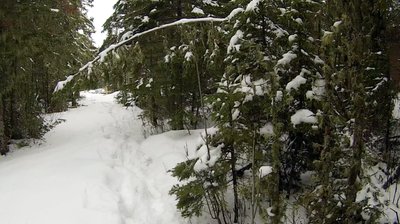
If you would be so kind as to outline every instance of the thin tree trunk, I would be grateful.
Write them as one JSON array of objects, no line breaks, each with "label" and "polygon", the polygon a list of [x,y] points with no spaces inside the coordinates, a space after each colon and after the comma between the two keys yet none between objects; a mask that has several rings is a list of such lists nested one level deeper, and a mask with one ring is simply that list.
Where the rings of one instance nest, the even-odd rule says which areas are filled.
[{"label": "thin tree trunk", "polygon": [[1,155],[5,155],[9,150],[7,144],[7,137],[5,133],[5,128],[4,115],[3,98],[1,94],[0,95],[0,153]]},{"label": "thin tree trunk", "polygon": [[237,160],[234,147],[232,145],[231,148],[231,168],[233,185],[234,201],[234,223],[238,223],[239,213],[239,208],[238,191],[238,187],[236,171],[236,160]]},{"label": "thin tree trunk", "polygon": [[256,206],[256,199],[255,195],[256,191],[256,166],[255,161],[256,145],[256,141],[257,133],[255,128],[254,127],[253,136],[252,155],[252,185],[251,204],[251,224],[255,224]]},{"label": "thin tree trunk", "polygon": [[202,114],[203,124],[205,132],[205,141],[207,149],[207,160],[210,160],[210,150],[208,142],[207,117],[206,119],[204,103],[202,91],[201,79],[199,69],[197,57],[195,57],[195,62],[197,78],[199,95],[200,101],[200,105],[202,110]]},{"label": "thin tree trunk", "polygon": [[352,209],[353,205],[356,201],[357,193],[359,189],[357,181],[360,177],[362,165],[361,167],[361,161],[363,153],[363,148],[364,150],[362,139],[362,126],[356,118],[355,128],[354,139],[353,147],[352,148],[353,152],[349,176],[348,179],[348,192],[346,196],[347,202],[347,208],[348,210],[346,215],[347,219],[347,223],[358,223],[360,214],[361,211],[356,210]]}]

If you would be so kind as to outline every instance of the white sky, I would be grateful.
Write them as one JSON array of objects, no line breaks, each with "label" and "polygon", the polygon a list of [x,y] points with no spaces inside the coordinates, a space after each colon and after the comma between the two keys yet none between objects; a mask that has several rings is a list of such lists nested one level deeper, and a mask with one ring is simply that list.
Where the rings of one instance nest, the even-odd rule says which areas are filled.
[{"label": "white sky", "polygon": [[96,31],[92,36],[93,39],[96,47],[100,47],[106,37],[106,33],[101,33],[101,32],[104,28],[102,27],[104,23],[113,12],[113,5],[118,1],[116,0],[94,0],[93,5],[94,7],[89,9],[88,12],[89,17],[93,17],[94,18],[94,22],[93,23],[95,27],[95,31]]}]

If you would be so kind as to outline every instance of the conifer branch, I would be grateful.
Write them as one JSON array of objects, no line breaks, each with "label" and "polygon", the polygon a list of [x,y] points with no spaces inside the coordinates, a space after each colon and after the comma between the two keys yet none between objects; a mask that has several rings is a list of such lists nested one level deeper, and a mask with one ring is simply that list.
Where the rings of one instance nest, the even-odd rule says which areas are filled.
[{"label": "conifer branch", "polygon": [[78,72],[69,76],[64,80],[58,82],[54,90],[54,94],[55,93],[63,89],[67,83],[71,81],[83,71],[87,70],[91,70],[92,65],[98,61],[102,62],[109,52],[111,52],[121,47],[130,43],[135,39],[144,35],[160,30],[170,27],[186,24],[204,22],[220,22],[229,21],[233,16],[233,11],[230,15],[224,18],[215,18],[211,17],[199,18],[189,18],[191,19],[186,18],[170,23],[159,26],[145,31],[140,33],[137,33],[130,37],[124,40],[110,46],[98,54],[94,59],[90,61],[80,68]]}]

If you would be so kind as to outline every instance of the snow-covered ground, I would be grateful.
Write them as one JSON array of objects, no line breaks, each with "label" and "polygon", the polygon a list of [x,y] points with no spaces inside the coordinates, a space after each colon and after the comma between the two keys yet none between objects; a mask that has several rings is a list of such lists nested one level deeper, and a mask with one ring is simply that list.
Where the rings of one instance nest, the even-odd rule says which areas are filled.
[{"label": "snow-covered ground", "polygon": [[53,115],[53,119],[66,119],[44,136],[44,141],[15,151],[7,156],[0,159],[0,224],[138,224],[187,223],[187,220],[182,219],[175,207],[175,198],[168,195],[168,191],[176,181],[167,171],[186,158],[185,147],[193,148],[197,141],[200,131],[193,131],[190,136],[186,131],[169,132],[144,139],[140,120],[136,118],[141,109],[135,107],[127,109],[116,103],[114,99],[115,94],[106,95],[83,92],[82,106],[64,113]]}]

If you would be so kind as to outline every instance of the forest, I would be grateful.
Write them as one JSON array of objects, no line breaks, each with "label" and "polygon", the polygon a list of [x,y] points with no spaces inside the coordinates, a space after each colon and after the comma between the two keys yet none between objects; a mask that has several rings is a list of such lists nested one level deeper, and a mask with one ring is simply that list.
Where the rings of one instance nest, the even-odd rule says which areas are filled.
[{"label": "forest", "polygon": [[12,141],[24,139],[39,139],[54,126],[46,123],[43,115],[62,111],[78,106],[79,91],[103,87],[109,93],[118,91],[117,101],[125,107],[137,107],[141,109],[139,117],[147,137],[180,130],[190,133],[194,130],[203,130],[194,155],[189,155],[167,172],[177,180],[168,193],[176,199],[176,209],[188,220],[205,217],[211,219],[199,223],[399,223],[399,194],[397,190],[400,174],[399,150],[400,146],[400,100],[398,95],[400,78],[400,2],[392,0],[219,0],[118,0],[114,7],[114,12],[103,26],[108,38],[98,50],[89,35],[94,32],[92,22],[87,15],[87,9],[92,4],[92,0],[3,0],[0,10],[0,153],[6,155]]}]

